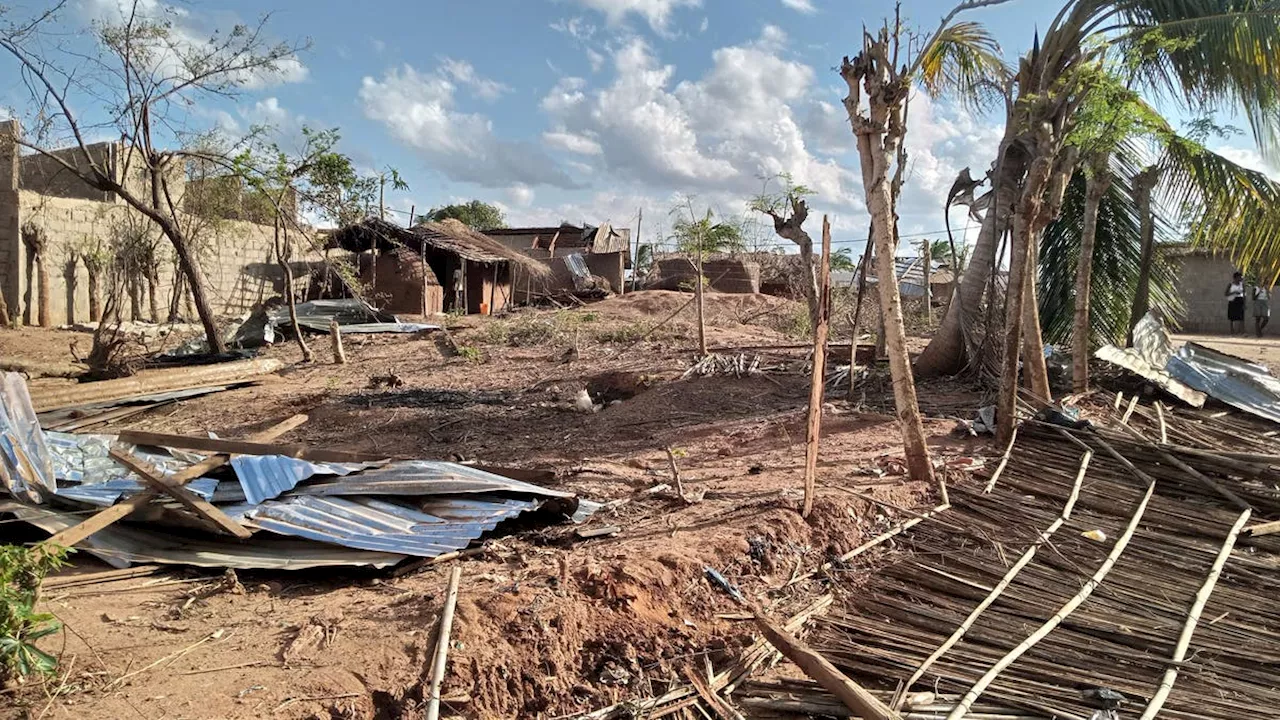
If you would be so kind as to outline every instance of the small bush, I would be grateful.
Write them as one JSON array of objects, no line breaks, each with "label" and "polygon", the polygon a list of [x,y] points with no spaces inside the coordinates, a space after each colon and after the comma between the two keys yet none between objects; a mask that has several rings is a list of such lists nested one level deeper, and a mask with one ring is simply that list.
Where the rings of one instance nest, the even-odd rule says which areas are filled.
[{"label": "small bush", "polygon": [[61,627],[52,614],[35,612],[41,583],[47,573],[63,566],[66,549],[41,546],[28,547],[8,545],[0,547],[0,680],[25,677],[35,674],[52,674],[56,668],[58,659],[36,647],[35,641],[57,632]]},{"label": "small bush", "polygon": [[594,335],[596,342],[607,344],[629,344],[637,342],[645,336],[646,329],[637,324],[630,324],[605,330],[601,330]]},{"label": "small bush", "polygon": [[479,364],[484,362],[484,358],[483,354],[479,348],[473,346],[459,345],[457,349],[458,356],[470,363],[475,364]]}]

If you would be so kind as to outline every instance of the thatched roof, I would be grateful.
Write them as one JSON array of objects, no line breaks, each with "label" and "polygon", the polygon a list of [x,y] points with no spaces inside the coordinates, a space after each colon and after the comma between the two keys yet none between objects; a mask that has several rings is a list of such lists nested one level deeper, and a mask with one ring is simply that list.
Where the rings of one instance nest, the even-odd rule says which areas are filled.
[{"label": "thatched roof", "polygon": [[417,252],[422,244],[439,251],[456,255],[466,260],[482,263],[514,263],[529,271],[540,275],[551,273],[547,266],[510,249],[501,243],[453,219],[436,222],[424,222],[410,228],[405,228],[375,217],[370,217],[358,223],[335,230],[329,236],[329,245],[353,252],[368,250],[374,243],[381,252],[403,247]]}]

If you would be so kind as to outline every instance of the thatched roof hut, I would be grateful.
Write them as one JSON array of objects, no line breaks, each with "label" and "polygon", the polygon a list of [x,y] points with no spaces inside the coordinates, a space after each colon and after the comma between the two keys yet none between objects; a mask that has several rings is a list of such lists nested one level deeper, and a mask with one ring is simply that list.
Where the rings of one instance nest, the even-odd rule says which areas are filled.
[{"label": "thatched roof hut", "polygon": [[550,271],[546,266],[519,253],[454,219],[448,219],[437,222],[424,222],[407,229],[375,217],[370,217],[358,223],[341,228],[329,234],[328,245],[352,252],[362,252],[376,246],[381,253],[398,248],[405,248],[418,253],[424,245],[428,249],[455,255],[466,261],[489,264],[511,263],[536,276],[550,275]]}]

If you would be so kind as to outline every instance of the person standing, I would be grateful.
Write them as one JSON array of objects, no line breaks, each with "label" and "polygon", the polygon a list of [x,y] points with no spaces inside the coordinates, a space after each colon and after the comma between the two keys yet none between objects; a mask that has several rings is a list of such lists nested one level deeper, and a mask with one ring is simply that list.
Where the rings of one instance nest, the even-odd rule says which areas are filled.
[{"label": "person standing", "polygon": [[1227,312],[1230,325],[1230,334],[1244,334],[1245,306],[1245,286],[1242,273],[1237,271],[1233,274],[1231,282],[1224,293],[1227,299]]},{"label": "person standing", "polygon": [[1269,307],[1269,297],[1270,289],[1259,284],[1255,284],[1252,290],[1253,314],[1255,321],[1255,328],[1256,336],[1260,338],[1263,336],[1263,332],[1269,321],[1270,312]]}]

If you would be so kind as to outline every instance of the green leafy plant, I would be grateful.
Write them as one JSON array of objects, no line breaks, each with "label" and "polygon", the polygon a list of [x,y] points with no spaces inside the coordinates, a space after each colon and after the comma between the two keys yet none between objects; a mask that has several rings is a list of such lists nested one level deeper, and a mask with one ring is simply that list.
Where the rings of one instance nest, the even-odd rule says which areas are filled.
[{"label": "green leafy plant", "polygon": [[484,360],[483,352],[478,348],[474,346],[461,345],[457,347],[457,354],[471,364],[481,364]]},{"label": "green leafy plant", "polygon": [[59,631],[62,627],[52,614],[36,612],[35,608],[38,598],[40,585],[47,573],[62,566],[66,552],[65,548],[49,548],[42,545],[31,547],[8,545],[0,547],[0,680],[15,677],[20,679],[35,674],[51,674],[57,667],[57,658],[35,646],[36,641]]}]

